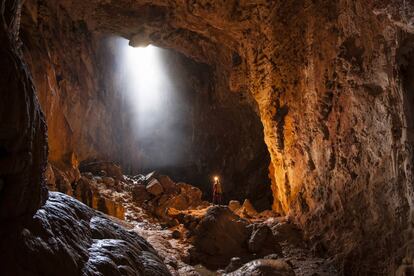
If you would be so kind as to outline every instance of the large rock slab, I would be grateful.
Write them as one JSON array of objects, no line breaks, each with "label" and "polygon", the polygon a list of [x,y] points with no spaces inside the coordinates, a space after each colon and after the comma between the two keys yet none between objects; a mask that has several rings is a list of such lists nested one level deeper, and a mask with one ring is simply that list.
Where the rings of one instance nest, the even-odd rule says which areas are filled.
[{"label": "large rock slab", "polygon": [[76,198],[90,207],[120,219],[125,219],[125,208],[121,202],[109,197],[103,193],[103,183],[98,183],[95,178],[90,179],[84,176],[82,176],[80,180],[76,183],[75,196]]},{"label": "large rock slab", "polygon": [[231,276],[242,276],[246,275],[255,276],[295,276],[293,269],[285,262],[281,260],[263,259],[258,259],[260,260],[255,260],[248,263],[244,265],[239,269],[231,273],[226,274],[224,275]]},{"label": "large rock slab", "polygon": [[194,245],[198,255],[199,260],[209,267],[214,268],[227,265],[231,257],[238,256],[248,255],[247,244],[251,231],[247,228],[248,223],[230,211],[227,207],[215,206],[208,209],[208,211],[198,224],[195,230],[194,237]]},{"label": "large rock slab", "polygon": [[178,188],[175,182],[168,176],[164,175],[159,175],[161,176],[157,176],[158,181],[159,181],[163,188],[165,192],[165,193],[169,194],[176,193],[178,192]]},{"label": "large rock slab", "polygon": [[155,196],[157,196],[161,195],[164,191],[163,187],[157,179],[151,179],[148,183],[146,187],[147,192]]},{"label": "large rock slab", "polygon": [[248,242],[248,247],[249,251],[258,255],[262,257],[269,254],[276,254],[283,257],[282,249],[277,240],[277,237],[273,233],[270,227],[264,224],[254,224],[252,233]]},{"label": "large rock slab", "polygon": [[140,206],[140,205],[147,200],[151,199],[151,195],[146,189],[145,185],[140,184],[136,184],[132,187],[131,191],[132,197],[133,202]]},{"label": "large rock slab", "polygon": [[74,199],[61,193],[51,192],[45,205],[39,210],[27,224],[19,226],[5,235],[0,245],[0,255],[3,265],[1,269],[2,275],[14,275],[18,276],[35,275],[60,275],[64,276],[85,275],[171,275],[156,252],[148,242],[133,231],[128,231],[110,220],[102,214]]}]

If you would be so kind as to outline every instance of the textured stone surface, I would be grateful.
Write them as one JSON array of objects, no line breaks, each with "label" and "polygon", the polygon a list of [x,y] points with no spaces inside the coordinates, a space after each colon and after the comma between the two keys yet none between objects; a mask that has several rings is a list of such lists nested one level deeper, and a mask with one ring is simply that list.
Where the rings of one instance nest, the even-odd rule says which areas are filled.
[{"label": "textured stone surface", "polygon": [[176,185],[169,176],[161,175],[157,177],[158,180],[162,186],[165,193],[174,193],[178,192],[178,189]]},{"label": "textured stone surface", "polygon": [[167,120],[172,122],[175,129],[168,129],[168,122],[160,123],[156,132],[145,134],[151,137],[150,141],[140,139],[133,116],[137,114],[131,111],[125,91],[125,83],[119,84],[125,77],[122,60],[122,52],[112,38],[112,31],[93,32],[76,13],[71,13],[62,6],[63,2],[30,0],[25,2],[22,20],[22,35],[25,57],[30,66],[41,104],[47,118],[50,150],[49,161],[64,172],[80,161],[99,159],[116,161],[122,165],[126,173],[137,173],[157,169],[175,178],[192,183],[202,189],[207,197],[211,198],[211,177],[213,173],[220,174],[223,180],[225,200],[251,198],[260,210],[269,208],[272,200],[267,170],[270,159],[263,138],[263,128],[249,94],[239,95],[230,92],[224,75],[216,73],[212,65],[198,63],[177,53],[165,51],[161,53],[165,69],[174,81],[174,87],[178,92],[177,101],[170,104],[176,112]]},{"label": "textured stone surface", "polygon": [[256,106],[264,127],[264,136],[271,158],[271,172],[275,211],[288,214],[305,229],[307,236],[336,256],[337,263],[344,274],[380,274],[393,273],[409,250],[409,241],[413,236],[412,226],[413,184],[412,86],[413,73],[409,65],[412,59],[414,24],[412,2],[403,0],[355,1],[229,1],[197,0],[188,2],[179,0],[135,1],[124,0],[113,2],[98,0],[85,1],[63,0],[64,4],[72,18],[87,21],[89,29],[120,34],[131,39],[133,43],[152,43],[177,50],[198,61],[206,62],[216,70],[217,82],[227,86],[239,96]]},{"label": "textured stone surface", "polygon": [[112,194],[116,192],[113,189],[113,185],[108,185],[103,182],[99,183],[94,179],[89,179],[83,175],[76,183],[76,188],[74,192],[74,196],[79,200],[90,207],[120,219],[125,219],[125,211],[122,200],[118,199]]},{"label": "textured stone surface", "polygon": [[228,205],[228,207],[232,212],[236,212],[235,211],[241,208],[241,205],[239,201],[235,200],[231,200]]},{"label": "textured stone surface", "polygon": [[280,260],[275,260],[264,259],[260,260],[255,260],[246,264],[239,269],[231,273],[226,274],[224,275],[235,276],[247,275],[258,276],[292,276],[296,275],[291,267],[285,262]]},{"label": "textured stone surface", "polygon": [[121,151],[120,145],[116,141],[116,136],[121,130],[119,121],[112,114],[119,111],[120,105],[116,103],[121,100],[119,95],[113,93],[109,95],[104,94],[104,86],[100,77],[101,71],[97,70],[101,52],[99,46],[95,44],[96,39],[87,29],[84,23],[70,20],[70,15],[54,1],[25,1],[22,18],[21,35],[25,60],[28,62],[41,105],[47,119],[49,143],[49,161],[63,171],[72,167],[80,160],[91,158],[104,158],[112,154],[116,158],[116,153]]},{"label": "textured stone surface", "polygon": [[137,184],[132,187],[132,198],[135,203],[140,205],[145,201],[151,199],[151,195],[147,192],[145,185]]},{"label": "textured stone surface", "polygon": [[209,267],[215,268],[226,265],[233,256],[243,256],[247,254],[247,242],[251,232],[247,227],[247,222],[234,215],[228,208],[216,206],[208,209],[208,211],[198,224],[195,230],[195,237],[194,244],[197,251],[199,261]]},{"label": "textured stone surface", "polygon": [[0,246],[1,250],[0,254],[3,265],[1,270],[3,275],[171,275],[154,249],[141,237],[134,232],[128,231],[111,221],[103,215],[72,198],[60,193],[51,192],[45,205],[39,209],[29,222],[20,226],[12,232],[6,233]]},{"label": "textured stone surface", "polygon": [[269,254],[273,254],[277,255],[282,256],[282,249],[276,240],[277,238],[272,232],[270,228],[266,225],[257,224],[259,225],[254,225],[252,233],[248,242],[248,248],[250,252],[255,253],[259,256],[264,256]]},{"label": "textured stone surface", "polygon": [[164,191],[163,187],[158,180],[154,179],[151,179],[147,185],[146,188],[147,192],[155,196],[157,196],[161,195]]},{"label": "textured stone surface", "polygon": [[[44,176],[47,160],[46,123],[42,112],[38,103],[33,83],[26,65],[23,61],[19,46],[18,37],[21,1],[12,1],[1,1],[2,6],[0,24],[0,40],[2,44],[0,48],[0,73],[1,77],[0,82],[0,179],[2,184],[0,191],[0,224],[5,225],[7,221],[17,221],[31,216],[47,198]],[[6,230],[6,225],[1,230]]]},{"label": "textured stone surface", "polygon": [[[410,71],[405,70],[398,64],[400,49],[412,49],[413,21],[413,5],[411,1],[395,0],[369,1],[266,1],[252,3],[248,1],[211,1],[201,0],[188,2],[176,1],[134,2],[122,1],[109,5],[97,0],[87,2],[70,0],[64,3],[77,18],[87,19],[90,27],[97,30],[117,32],[135,41],[149,41],[155,44],[176,49],[195,59],[215,65],[219,75],[224,77],[233,91],[248,91],[256,101],[264,128],[265,140],[271,155],[274,203],[274,211],[289,213],[306,231],[309,238],[322,240],[331,254],[336,254],[338,263],[346,274],[389,273],[401,262],[402,256],[394,260],[395,254],[408,238],[399,234],[405,230],[411,231],[412,195],[412,138],[409,120],[413,108],[408,96],[412,86],[405,79],[411,79]],[[122,18],[113,16],[114,12],[122,14]]]}]

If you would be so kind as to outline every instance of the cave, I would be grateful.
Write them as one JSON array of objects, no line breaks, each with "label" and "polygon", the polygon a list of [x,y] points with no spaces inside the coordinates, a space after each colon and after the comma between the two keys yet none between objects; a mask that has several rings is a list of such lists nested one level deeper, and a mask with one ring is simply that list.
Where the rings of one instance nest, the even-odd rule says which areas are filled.
[{"label": "cave", "polygon": [[[110,55],[119,63],[112,68],[118,68],[118,76],[113,76],[109,85],[116,83],[120,91],[132,90],[124,96],[122,110],[129,110],[131,116],[124,116],[123,129],[119,131],[124,134],[121,146],[122,155],[119,159],[124,172],[130,174],[137,174],[156,170],[172,177],[199,187],[203,192],[204,198],[208,200],[212,197],[211,181],[214,176],[219,176],[224,190],[224,203],[232,199],[241,201],[247,198],[260,210],[269,209],[272,201],[268,170],[270,159],[263,137],[263,128],[254,101],[247,93],[232,93],[214,73],[213,69],[206,64],[195,62],[179,53],[151,46],[144,48],[131,48],[127,40],[118,38],[108,38],[114,52]],[[132,54],[141,52],[135,62],[126,66],[121,56],[124,51]],[[136,87],[130,87],[132,79],[138,79],[138,85],[144,86],[143,93],[136,97]],[[142,57],[153,55],[142,64],[142,71],[136,67],[143,61]],[[153,77],[155,86],[162,84],[166,86],[152,88],[151,79]],[[148,97],[152,92],[160,90],[159,95]],[[133,59],[128,53],[126,58],[130,64]],[[125,102],[133,102],[132,106],[125,106]],[[125,78],[127,74],[132,74],[131,79]],[[248,135],[253,130],[256,136]],[[148,73],[149,68],[153,68],[153,72]],[[129,131],[131,136],[125,135]],[[158,67],[153,64],[158,63]]]},{"label": "cave", "polygon": [[414,90],[414,3],[404,0],[356,1],[238,1],[194,0],[190,1],[98,0],[0,0],[0,55],[0,245],[1,275],[410,275],[414,272],[413,246]]}]

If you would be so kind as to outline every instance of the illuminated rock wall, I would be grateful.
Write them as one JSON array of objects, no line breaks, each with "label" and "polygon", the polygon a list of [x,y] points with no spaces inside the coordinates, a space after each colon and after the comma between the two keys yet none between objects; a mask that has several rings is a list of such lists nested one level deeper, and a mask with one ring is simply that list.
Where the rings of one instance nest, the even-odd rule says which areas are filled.
[{"label": "illuminated rock wall", "polygon": [[411,2],[402,0],[356,1],[219,1],[208,0],[180,1],[90,1],[65,0],[61,2],[75,20],[85,20],[91,30],[118,34],[137,42],[147,41],[163,47],[172,48],[195,60],[209,64],[234,93],[250,92],[251,97],[246,98],[252,107],[257,106],[264,129],[264,138],[269,150],[272,163],[274,210],[288,214],[305,229],[308,236],[316,243],[320,253],[333,254],[345,274],[382,274],[395,271],[405,253],[404,244],[411,239],[413,193],[412,188],[412,137],[411,122],[413,106],[410,92],[412,88],[412,71],[409,66],[412,61],[414,8]]},{"label": "illuminated rock wall", "polygon": [[23,41],[23,49],[33,77],[38,94],[39,100],[47,118],[49,143],[49,160],[55,165],[63,169],[76,167],[79,161],[90,158],[104,158],[121,151],[117,138],[121,130],[121,125],[113,114],[119,113],[120,103],[119,95],[109,95],[105,89],[105,83],[98,68],[102,51],[96,43],[97,38],[90,33],[84,23],[71,21],[69,14],[54,2],[46,3],[38,1],[26,1],[23,11],[21,36]]},{"label": "illuminated rock wall", "polygon": [[[22,24],[22,37],[25,56],[31,70],[41,105],[47,118],[49,142],[49,162],[64,171],[73,171],[81,161],[95,158],[119,162],[127,173],[144,173],[157,169],[169,174],[179,181],[186,181],[203,189],[206,199],[211,199],[211,179],[213,174],[219,174],[223,182],[225,200],[236,199],[242,201],[249,197],[259,210],[271,208],[272,196],[268,174],[270,159],[263,137],[263,131],[256,105],[252,105],[253,100],[246,90],[244,94],[230,92],[225,75],[219,74],[209,65],[199,63],[174,51],[164,51],[162,56],[165,68],[174,83],[178,99],[172,104],[179,115],[173,123],[173,135],[161,123],[155,126],[154,134],[149,133],[144,140],[138,129],[124,87],[118,85],[125,77],[124,67],[121,50],[115,42],[114,36],[107,32],[91,33],[84,21],[73,19],[69,13],[57,3],[31,0],[25,3]],[[70,173],[69,183],[74,183],[78,175]],[[162,112],[167,106],[158,106],[155,112]],[[176,159],[166,162],[172,155],[177,155]]]},{"label": "illuminated rock wall", "polygon": [[[88,19],[88,24],[92,29],[117,32],[135,41],[150,41],[161,46],[174,48],[193,58],[214,65],[219,75],[225,76],[232,91],[249,91],[257,102],[265,132],[265,140],[272,159],[274,209],[291,215],[307,232],[310,237],[320,242],[318,247],[336,255],[344,272],[350,274],[385,273],[395,269],[401,261],[404,243],[410,235],[412,197],[412,142],[407,120],[411,116],[412,104],[406,91],[412,87],[408,80],[410,73],[406,68],[403,75],[397,60],[412,51],[413,5],[408,1],[262,1],[258,2],[236,1],[154,1],[149,4],[145,1],[119,1],[109,4],[99,0],[84,2],[66,0],[65,4],[75,17]],[[115,13],[122,16],[122,21],[114,18]],[[400,234],[409,229],[407,238]]]}]

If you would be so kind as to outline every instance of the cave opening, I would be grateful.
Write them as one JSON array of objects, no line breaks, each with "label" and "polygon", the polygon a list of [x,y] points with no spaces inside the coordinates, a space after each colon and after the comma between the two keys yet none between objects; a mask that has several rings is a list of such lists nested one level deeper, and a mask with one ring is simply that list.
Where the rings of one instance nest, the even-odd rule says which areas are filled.
[{"label": "cave opening", "polygon": [[248,198],[259,211],[270,209],[272,201],[268,171],[270,159],[263,137],[263,127],[259,117],[251,104],[241,100],[240,95],[230,92],[228,88],[217,80],[214,69],[210,66],[193,60],[177,52],[150,45],[143,47],[132,47],[128,40],[118,37],[106,38],[114,63],[114,68],[108,86],[114,87],[114,93],[122,96],[121,118],[123,135],[120,141],[123,155],[120,161],[125,173],[133,175],[156,171],[170,176],[175,180],[190,183],[201,189],[205,200],[212,200],[213,176],[219,176],[223,187],[223,203],[227,203],[231,200],[243,201]]}]

